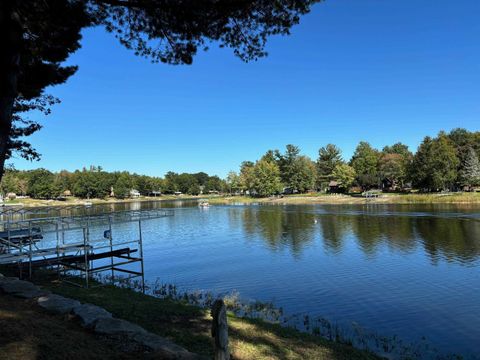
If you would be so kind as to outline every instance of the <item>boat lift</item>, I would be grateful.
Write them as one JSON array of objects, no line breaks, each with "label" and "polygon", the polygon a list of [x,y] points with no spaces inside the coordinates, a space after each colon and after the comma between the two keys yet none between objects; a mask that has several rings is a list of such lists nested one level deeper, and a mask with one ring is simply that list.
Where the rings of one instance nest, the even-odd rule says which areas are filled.
[{"label": "boat lift", "polygon": [[[142,290],[145,291],[144,276],[142,227],[142,221],[172,216],[174,211],[161,209],[115,211],[82,215],[47,216],[53,214],[79,211],[76,207],[67,208],[51,207],[46,209],[0,209],[0,264],[18,266],[20,276],[22,278],[25,266],[28,270],[28,277],[31,277],[35,268],[43,268],[56,269],[61,280],[79,285],[71,280],[79,277],[84,279],[84,286],[88,288],[93,275],[108,272],[112,283],[116,281],[127,281],[134,278],[140,278]],[[119,272],[122,276],[116,277]]]}]

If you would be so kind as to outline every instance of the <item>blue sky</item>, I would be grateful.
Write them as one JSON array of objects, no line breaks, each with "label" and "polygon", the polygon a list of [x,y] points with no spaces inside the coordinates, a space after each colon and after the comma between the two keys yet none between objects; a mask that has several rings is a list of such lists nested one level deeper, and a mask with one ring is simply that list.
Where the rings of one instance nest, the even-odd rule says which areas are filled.
[{"label": "blue sky", "polygon": [[100,28],[84,31],[83,47],[67,61],[81,68],[66,84],[52,88],[50,92],[63,100],[46,119],[32,115],[44,123],[44,129],[29,139],[43,155],[41,162],[30,163],[17,158],[13,162],[18,169],[43,167],[53,170],[72,170],[93,164],[102,166],[107,170],[127,170],[148,175],[163,176],[167,171],[186,172],[204,171],[224,176],[231,170],[237,170],[242,160],[256,160],[268,149],[283,149],[286,144],[292,143],[299,146],[305,154],[315,159],[320,146],[333,142],[343,149],[345,158],[349,158],[360,140],[364,140],[379,148],[401,140],[415,150],[425,135],[434,135],[440,130],[461,127],[480,131],[480,2],[476,0],[330,0],[318,5],[293,28],[291,37],[272,37],[267,46],[269,57],[247,64],[234,57],[231,50],[212,47],[210,51],[198,55],[191,66],[152,64],[120,46],[116,40]]}]

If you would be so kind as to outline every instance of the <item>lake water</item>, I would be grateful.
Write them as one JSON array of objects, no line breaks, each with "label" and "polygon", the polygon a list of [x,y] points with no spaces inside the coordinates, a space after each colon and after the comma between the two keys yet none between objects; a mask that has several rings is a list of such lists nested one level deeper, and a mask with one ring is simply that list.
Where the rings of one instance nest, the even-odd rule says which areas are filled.
[{"label": "lake water", "polygon": [[273,302],[288,314],[309,314],[311,318],[319,316],[340,324],[356,323],[363,327],[387,336],[396,335],[407,341],[419,341],[423,336],[439,350],[460,353],[480,354],[480,207],[444,206],[368,205],[361,206],[287,205],[252,205],[212,206],[207,209],[200,209],[193,203],[177,203],[174,217],[148,221],[143,226],[144,236],[145,270],[147,279],[176,284],[184,290],[207,290],[219,293],[238,291],[242,298]]},{"label": "lake water", "polygon": [[453,352],[477,358],[480,353],[480,207],[464,205],[334,205],[238,205],[212,206],[207,209],[197,208],[197,202],[134,203],[115,205],[116,209],[132,208],[173,207],[175,216],[143,222],[145,274],[148,281],[176,284],[181,290],[204,290],[218,294],[236,291],[245,300],[272,301],[288,315],[297,315],[299,320],[308,314],[310,319],[323,318],[340,326],[350,326],[353,322],[364,330],[414,343],[422,342],[422,336],[442,353]]}]

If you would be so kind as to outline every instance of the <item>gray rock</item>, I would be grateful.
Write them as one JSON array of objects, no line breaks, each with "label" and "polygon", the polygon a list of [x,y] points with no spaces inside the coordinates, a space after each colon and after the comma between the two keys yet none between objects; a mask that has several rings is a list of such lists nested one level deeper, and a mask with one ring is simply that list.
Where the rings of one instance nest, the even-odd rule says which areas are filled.
[{"label": "gray rock", "polygon": [[76,307],[81,306],[79,301],[67,298],[54,294],[49,294],[49,295],[41,297],[37,300],[38,305],[47,310],[51,312],[63,314],[69,313]]},{"label": "gray rock", "polygon": [[2,277],[0,283],[0,290],[8,294],[19,297],[24,298],[34,298],[43,296],[49,293],[48,291],[42,290],[38,287],[29,282],[16,279],[17,278],[10,278]]},{"label": "gray rock", "polygon": [[95,324],[94,331],[100,334],[111,335],[126,335],[133,338],[135,336],[139,334],[144,334],[147,332],[141,327],[121,319],[111,318],[100,318]]},{"label": "gray rock", "polygon": [[0,278],[0,284],[2,283],[15,281],[16,280],[20,280],[16,277],[7,277],[3,276],[1,277]]},{"label": "gray rock", "polygon": [[96,322],[100,319],[105,318],[112,318],[112,314],[100,307],[90,304],[83,304],[78,306],[77,306],[72,309],[72,313],[80,319],[82,326],[89,328],[94,326]]},{"label": "gray rock", "polygon": [[48,295],[51,293],[50,292],[45,290],[39,289],[30,289],[32,290],[27,290],[20,292],[12,294],[17,297],[28,299],[38,298],[44,296]]}]

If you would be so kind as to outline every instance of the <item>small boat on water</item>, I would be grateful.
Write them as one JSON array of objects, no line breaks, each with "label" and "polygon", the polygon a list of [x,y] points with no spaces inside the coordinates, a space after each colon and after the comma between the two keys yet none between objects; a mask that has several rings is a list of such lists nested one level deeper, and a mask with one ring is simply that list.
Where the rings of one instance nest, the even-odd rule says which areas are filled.
[{"label": "small boat on water", "polygon": [[92,206],[92,202],[84,202],[84,206],[88,207]]},{"label": "small boat on water", "polygon": [[198,205],[201,208],[207,208],[211,205],[207,202],[209,201],[200,201]]}]

